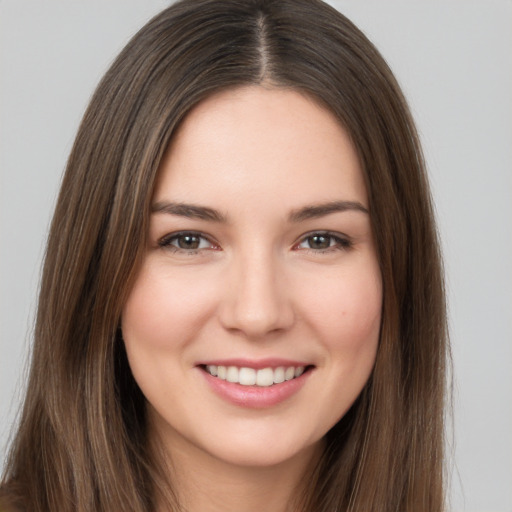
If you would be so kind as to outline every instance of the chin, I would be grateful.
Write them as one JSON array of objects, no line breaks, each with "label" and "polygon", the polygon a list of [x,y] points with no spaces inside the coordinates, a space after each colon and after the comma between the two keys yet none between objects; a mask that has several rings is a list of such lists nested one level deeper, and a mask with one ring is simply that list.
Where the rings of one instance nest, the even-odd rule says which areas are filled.
[{"label": "chin", "polygon": [[262,443],[256,443],[248,444],[230,443],[230,446],[216,447],[209,452],[214,458],[231,466],[242,468],[250,468],[259,469],[277,467],[283,465],[294,464],[301,460],[308,461],[312,459],[316,453],[320,452],[323,445],[323,439],[312,444],[300,447],[287,445],[282,443]]}]

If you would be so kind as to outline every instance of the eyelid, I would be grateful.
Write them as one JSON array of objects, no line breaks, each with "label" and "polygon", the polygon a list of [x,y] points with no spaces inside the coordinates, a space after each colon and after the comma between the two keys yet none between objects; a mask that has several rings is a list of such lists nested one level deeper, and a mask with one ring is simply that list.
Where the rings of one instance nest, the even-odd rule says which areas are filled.
[{"label": "eyelid", "polygon": [[[157,240],[157,243],[160,248],[171,250],[174,252],[180,252],[189,254],[193,254],[207,250],[219,250],[220,247],[210,236],[198,231],[188,230],[179,231],[170,233],[163,236]],[[210,247],[201,247],[193,249],[181,248],[174,245],[171,242],[183,236],[188,236],[200,238],[207,241]]]},{"label": "eyelid", "polygon": [[[174,252],[188,254],[195,254],[203,251],[220,250],[220,246],[208,235],[199,231],[187,230],[183,230],[169,233],[161,237],[157,241],[158,247]],[[352,248],[353,242],[350,237],[342,233],[323,230],[314,230],[303,234],[293,245],[291,249],[310,252],[314,254],[320,254],[340,250],[348,250]],[[175,246],[172,242],[175,240],[186,236],[196,237],[208,242],[208,247],[187,248]],[[336,243],[324,248],[302,247],[299,246],[314,236],[325,237],[329,238]]]},{"label": "eyelid", "polygon": [[[314,230],[302,235],[297,242],[293,245],[293,249],[296,250],[307,251],[316,254],[321,254],[326,252],[330,252],[338,250],[348,250],[352,248],[353,244],[352,238],[342,233],[324,230]],[[305,242],[310,238],[316,236],[321,236],[328,237],[338,242],[323,249],[307,248],[300,248],[299,246]]]}]

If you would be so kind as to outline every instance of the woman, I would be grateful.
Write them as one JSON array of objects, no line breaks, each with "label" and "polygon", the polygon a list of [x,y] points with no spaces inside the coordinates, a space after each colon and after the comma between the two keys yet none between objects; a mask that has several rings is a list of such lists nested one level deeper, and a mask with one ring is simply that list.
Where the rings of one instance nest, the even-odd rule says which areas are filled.
[{"label": "woman", "polygon": [[132,39],[102,80],[84,117],[69,160],[51,228],[41,286],[30,381],[19,428],[7,464],[1,496],[8,510],[168,510],[425,511],[443,510],[443,418],[446,342],[444,299],[436,233],[421,153],[411,118],[396,81],[375,48],[347,19],[320,1],[230,1],[180,1],[157,16]]}]

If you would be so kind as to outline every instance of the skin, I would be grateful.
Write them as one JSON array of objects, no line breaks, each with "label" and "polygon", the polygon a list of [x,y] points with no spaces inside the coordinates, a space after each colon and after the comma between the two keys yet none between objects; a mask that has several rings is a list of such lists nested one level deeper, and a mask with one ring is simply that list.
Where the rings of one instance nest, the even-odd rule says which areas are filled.
[{"label": "skin", "polygon": [[[382,300],[381,278],[371,229],[368,200],[362,170],[350,138],[331,113],[306,96],[294,90],[254,86],[220,92],[199,104],[183,121],[162,163],[155,191],[146,255],[121,316],[123,335],[132,372],[148,401],[151,436],[160,440],[178,471],[171,479],[188,511],[215,511],[287,510],[302,478],[321,451],[323,436],[346,412],[362,390],[372,370],[378,345]],[[229,357],[256,361],[266,358],[283,358],[307,362],[311,367],[301,388],[287,399],[271,407],[250,408],[234,404],[213,392],[199,363]],[[198,218],[168,207],[172,202],[214,209],[222,219]],[[308,216],[308,207],[342,201],[351,202],[345,211],[319,210]],[[185,231],[194,233],[199,246],[189,250],[185,239],[174,234]]]}]

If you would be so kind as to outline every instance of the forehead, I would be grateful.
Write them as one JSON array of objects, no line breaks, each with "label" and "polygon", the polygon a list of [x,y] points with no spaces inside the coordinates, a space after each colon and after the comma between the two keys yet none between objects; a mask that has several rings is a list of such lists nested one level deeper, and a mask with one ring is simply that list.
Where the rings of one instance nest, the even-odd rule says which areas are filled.
[{"label": "forehead", "polygon": [[204,100],[188,114],[174,136],[161,164],[154,200],[173,199],[207,201],[215,194],[232,198],[242,195],[269,197],[276,193],[282,194],[281,200],[292,208],[298,205],[292,203],[346,199],[367,203],[366,190],[358,156],[348,134],[333,114],[310,97],[292,89],[251,86],[218,93]]}]

